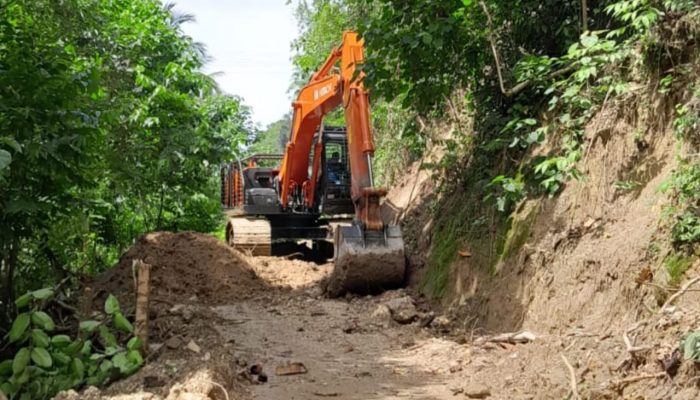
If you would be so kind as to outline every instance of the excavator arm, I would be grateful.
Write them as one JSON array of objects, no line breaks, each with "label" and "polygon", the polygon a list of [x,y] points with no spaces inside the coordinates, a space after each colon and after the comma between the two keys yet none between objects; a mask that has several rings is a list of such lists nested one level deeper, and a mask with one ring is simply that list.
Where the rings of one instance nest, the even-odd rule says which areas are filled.
[{"label": "excavator arm", "polygon": [[[334,232],[334,270],[328,282],[327,291],[330,295],[339,295],[347,291],[358,291],[379,290],[403,284],[405,268],[404,244],[399,226],[386,224],[381,220],[380,201],[388,192],[384,189],[374,187],[372,165],[374,146],[370,118],[369,95],[363,84],[364,74],[356,68],[364,61],[363,43],[355,32],[345,32],[340,46],[333,50],[325,62],[300,92],[297,99],[293,104],[293,120],[291,134],[278,175],[281,206],[286,209],[300,207],[304,210],[313,209],[319,180],[322,149],[322,134],[314,144],[314,134],[319,131],[325,115],[342,105],[345,115],[351,182],[351,197],[355,211],[355,219],[351,226],[338,226]],[[313,145],[314,157],[309,174],[309,155]]]},{"label": "excavator arm", "polygon": [[[325,63],[312,77],[293,103],[293,120],[291,133],[279,173],[281,203],[283,207],[293,207],[301,201],[306,208],[314,207],[316,191],[320,168],[321,142],[312,143],[315,134],[321,125],[324,117],[338,106],[343,105],[345,115],[351,178],[351,196],[355,209],[356,218],[365,230],[379,231],[384,228],[379,209],[380,199],[387,194],[385,189],[374,188],[371,162],[374,151],[374,146],[370,121],[370,111],[368,93],[363,84],[364,73],[357,74],[357,66],[364,61],[363,44],[355,32],[344,32],[342,44],[331,52]],[[310,149],[314,147],[314,157],[310,175],[308,171]]]}]

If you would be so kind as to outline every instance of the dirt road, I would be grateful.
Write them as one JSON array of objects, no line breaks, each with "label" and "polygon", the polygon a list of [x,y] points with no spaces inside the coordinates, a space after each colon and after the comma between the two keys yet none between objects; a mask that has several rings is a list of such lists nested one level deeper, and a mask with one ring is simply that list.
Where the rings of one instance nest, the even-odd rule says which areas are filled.
[{"label": "dirt road", "polygon": [[[322,296],[323,283],[332,266],[281,258],[248,257],[235,252],[210,236],[192,233],[155,233],[146,236],[122,257],[122,262],[95,282],[96,308],[107,293],[115,293],[127,310],[133,298],[132,258],[144,259],[153,265],[152,272],[150,352],[147,363],[138,373],[103,390],[88,388],[79,393],[64,393],[57,399],[218,399],[263,400],[292,399],[438,399],[472,398],[537,400],[571,398],[573,391],[583,387],[590,398],[695,399],[696,388],[676,388],[673,381],[658,374],[658,364],[648,363],[631,370],[620,329],[592,333],[577,325],[539,331],[540,326],[529,327],[524,343],[503,342],[475,328],[470,319],[434,313],[422,298],[409,289],[386,292],[377,296],[359,296],[331,299]],[[287,375],[280,369],[296,365],[304,373]],[[674,349],[660,348],[658,354],[663,355]]]},{"label": "dirt road", "polygon": [[[400,398],[423,399],[452,398],[453,394],[440,377],[449,368],[445,360],[431,359],[417,349],[428,344],[438,350],[449,351],[455,347],[455,343],[432,338],[416,325],[399,325],[392,322],[390,314],[375,312],[381,302],[405,296],[400,292],[389,293],[379,298],[354,298],[350,300],[330,300],[320,296],[319,283],[330,269],[329,265],[320,266],[271,259],[255,261],[261,275],[274,285],[291,285],[295,290],[283,296],[260,294],[251,300],[236,304],[214,307],[214,312],[225,321],[241,321],[238,329],[217,328],[225,340],[235,342],[234,348],[247,359],[260,364],[269,374],[269,382],[253,387],[253,397],[263,399],[304,399],[330,397],[349,399],[396,399]],[[283,376],[275,375],[275,367],[294,362],[302,362],[308,370],[306,374]]]}]

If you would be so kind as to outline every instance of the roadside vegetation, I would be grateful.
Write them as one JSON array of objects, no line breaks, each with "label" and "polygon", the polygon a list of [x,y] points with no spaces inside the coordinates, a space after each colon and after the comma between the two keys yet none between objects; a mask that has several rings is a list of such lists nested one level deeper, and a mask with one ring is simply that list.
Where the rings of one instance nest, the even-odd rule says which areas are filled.
[{"label": "roadside vegetation", "polygon": [[[362,67],[373,96],[373,116],[378,144],[377,164],[384,183],[391,183],[397,176],[394,171],[420,159],[428,147],[439,144],[445,152],[439,164],[423,166],[432,169],[444,197],[432,207],[436,220],[429,266],[424,283],[427,293],[439,297],[446,293],[449,265],[457,258],[457,248],[465,241],[474,244],[476,264],[491,269],[503,257],[515,207],[522,199],[557,196],[572,179],[586,179],[577,166],[585,154],[584,129],[594,115],[610,104],[634,104],[644,100],[648,87],[657,83],[659,93],[678,100],[676,120],[679,141],[685,149],[694,144],[697,131],[697,45],[700,10],[693,0],[530,1],[414,1],[317,0],[300,3],[298,12],[302,35],[295,43],[297,76],[301,78],[348,26],[358,30],[366,40],[367,62]],[[669,214],[671,241],[681,257],[691,256],[700,238],[697,196],[697,157],[680,154],[681,166],[668,186],[675,203]],[[619,182],[617,190],[636,190],[640,182]],[[437,129],[425,129],[435,120],[448,121]],[[643,146],[644,136],[653,132],[640,132],[639,139]],[[437,134],[437,130],[452,132],[446,137]]]},{"label": "roadside vegetation", "polygon": [[220,224],[218,166],[253,133],[249,112],[238,97],[220,94],[213,79],[199,71],[207,57],[203,47],[182,33],[181,25],[193,19],[156,0],[110,1],[104,0],[1,0],[0,5],[0,299],[0,390],[12,398],[50,398],[58,390],[87,383],[103,384],[120,374],[127,374],[140,364],[133,341],[113,330],[126,330],[123,317],[113,325],[100,323],[87,330],[71,318],[55,323],[52,318],[65,311],[61,307],[81,280],[114,264],[123,251],[144,233],[156,230],[214,231]]}]

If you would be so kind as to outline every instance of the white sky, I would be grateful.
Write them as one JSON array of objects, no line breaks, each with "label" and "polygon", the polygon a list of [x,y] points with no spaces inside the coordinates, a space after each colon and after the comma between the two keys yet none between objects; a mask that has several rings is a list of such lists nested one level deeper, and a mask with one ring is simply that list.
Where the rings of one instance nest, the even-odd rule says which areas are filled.
[{"label": "white sky", "polygon": [[264,126],[279,119],[291,109],[291,101],[287,92],[292,74],[290,42],[297,36],[297,28],[293,13],[293,5],[286,5],[287,0],[174,0],[176,11],[192,14],[196,17],[196,22],[184,24],[183,30],[196,41],[204,43],[212,60],[206,67],[204,73],[220,72],[224,74],[216,78],[220,86],[225,92],[243,97],[246,104],[252,107],[254,121]]}]

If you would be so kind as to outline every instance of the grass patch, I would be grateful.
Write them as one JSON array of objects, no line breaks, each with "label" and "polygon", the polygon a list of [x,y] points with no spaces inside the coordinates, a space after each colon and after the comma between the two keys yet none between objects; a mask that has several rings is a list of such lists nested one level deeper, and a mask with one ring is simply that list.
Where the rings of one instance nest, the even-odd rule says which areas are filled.
[{"label": "grass patch", "polygon": [[[514,254],[518,252],[527,241],[530,235],[531,230],[531,226],[537,216],[537,206],[534,204],[525,204],[525,209],[514,216],[511,223],[510,228],[507,233],[503,247],[499,257],[499,261],[504,261]],[[497,273],[497,271],[492,272]]]},{"label": "grass patch", "polygon": [[428,268],[422,282],[424,293],[433,298],[440,298],[446,295],[449,288],[450,281],[456,277],[450,276],[450,267],[459,257],[459,250],[468,249],[471,254],[468,260],[470,267],[477,268],[492,273],[502,251],[505,240],[504,232],[509,226],[507,217],[502,213],[497,212],[496,208],[483,202],[481,197],[472,193],[466,193],[461,196],[454,196],[440,205],[436,212],[434,233],[431,250],[428,259]]},{"label": "grass patch", "polygon": [[693,265],[694,257],[690,256],[686,256],[681,254],[672,254],[665,259],[664,262],[665,267],[669,275],[669,284],[673,286],[678,286],[682,280],[684,276],[686,271]]},{"label": "grass patch", "polygon": [[444,226],[436,229],[429,258],[429,266],[424,277],[423,288],[428,295],[434,298],[441,298],[446,294],[449,280],[449,267],[457,257],[459,236],[456,232],[460,221],[453,219]]}]

